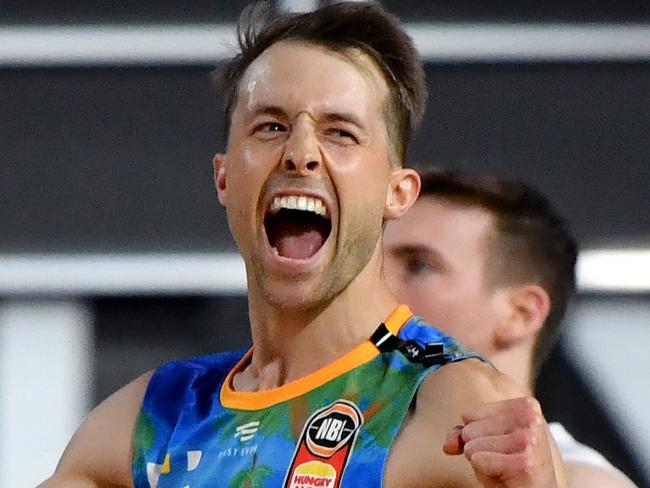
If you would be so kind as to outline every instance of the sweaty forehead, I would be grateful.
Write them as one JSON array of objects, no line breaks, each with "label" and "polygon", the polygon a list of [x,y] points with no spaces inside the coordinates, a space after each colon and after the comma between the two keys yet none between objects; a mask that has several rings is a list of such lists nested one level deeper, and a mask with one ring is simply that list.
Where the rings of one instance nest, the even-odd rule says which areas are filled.
[{"label": "sweaty forehead", "polygon": [[278,42],[270,47],[251,63],[241,80],[237,98],[249,108],[256,105],[299,104],[309,104],[313,106],[324,105],[334,109],[349,109],[355,107],[360,110],[373,107],[379,108],[388,90],[382,75],[368,56],[357,50],[349,50],[344,54],[325,47],[301,41],[290,40]]}]

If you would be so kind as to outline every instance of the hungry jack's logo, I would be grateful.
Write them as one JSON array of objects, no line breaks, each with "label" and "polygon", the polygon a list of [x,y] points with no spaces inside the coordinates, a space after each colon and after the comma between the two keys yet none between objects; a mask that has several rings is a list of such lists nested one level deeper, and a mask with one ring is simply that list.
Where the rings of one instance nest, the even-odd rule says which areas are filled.
[{"label": "hungry jack's logo", "polygon": [[317,411],[307,420],[295,452],[283,486],[285,488],[338,488],[343,474],[360,428],[363,423],[363,417],[355,404],[345,400],[337,401]]}]

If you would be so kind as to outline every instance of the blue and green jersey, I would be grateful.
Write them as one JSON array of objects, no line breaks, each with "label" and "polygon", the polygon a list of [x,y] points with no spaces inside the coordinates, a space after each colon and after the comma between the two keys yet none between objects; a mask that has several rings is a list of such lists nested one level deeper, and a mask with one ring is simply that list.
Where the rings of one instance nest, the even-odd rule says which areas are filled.
[{"label": "blue and green jersey", "polygon": [[407,307],[401,305],[380,326],[371,338],[328,365],[304,377],[273,389],[257,392],[237,392],[232,387],[233,376],[248,365],[253,350],[209,355],[187,360],[170,362],[157,369],[149,383],[134,435],[133,477],[136,488],[357,488],[361,486],[382,487],[383,471],[390,448],[411,406],[419,386],[426,376],[444,364],[478,356],[465,350],[454,340],[413,316]]}]

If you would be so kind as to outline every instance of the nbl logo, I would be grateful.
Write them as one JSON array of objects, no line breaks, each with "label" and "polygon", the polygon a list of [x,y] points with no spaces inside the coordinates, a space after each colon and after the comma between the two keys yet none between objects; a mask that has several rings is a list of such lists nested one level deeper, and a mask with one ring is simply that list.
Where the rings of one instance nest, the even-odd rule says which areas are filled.
[{"label": "nbl logo", "polygon": [[308,424],[306,435],[306,444],[310,452],[321,457],[330,457],[349,441],[361,424],[361,415],[355,405],[347,402],[339,401],[330,406],[313,417]]},{"label": "nbl logo", "polygon": [[316,487],[339,488],[340,484],[357,436],[364,421],[361,413],[355,404],[349,401],[341,399],[315,412],[306,422],[284,482],[284,488],[309,488]]}]

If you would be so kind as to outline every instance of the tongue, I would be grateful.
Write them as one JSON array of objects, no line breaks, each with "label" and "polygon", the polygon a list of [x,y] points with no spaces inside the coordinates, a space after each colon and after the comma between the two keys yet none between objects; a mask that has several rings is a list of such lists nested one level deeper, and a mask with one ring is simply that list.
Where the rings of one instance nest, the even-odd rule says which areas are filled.
[{"label": "tongue", "polygon": [[280,256],[295,259],[304,259],[312,257],[322,247],[324,240],[322,233],[313,225],[309,225],[302,223],[284,221],[276,230],[275,244]]}]

